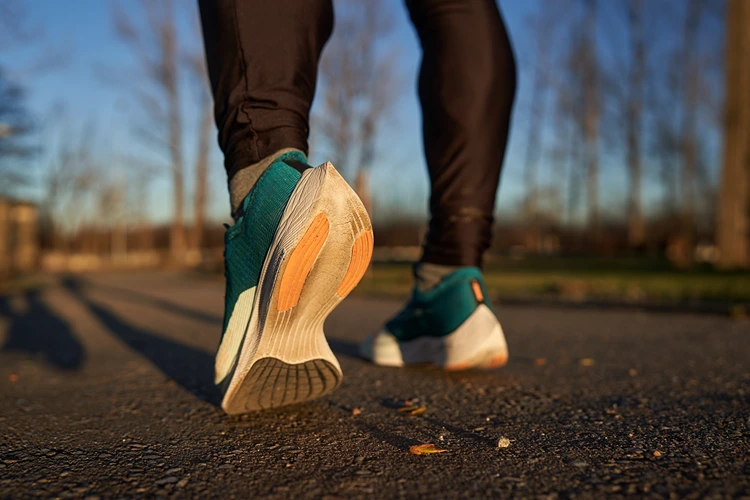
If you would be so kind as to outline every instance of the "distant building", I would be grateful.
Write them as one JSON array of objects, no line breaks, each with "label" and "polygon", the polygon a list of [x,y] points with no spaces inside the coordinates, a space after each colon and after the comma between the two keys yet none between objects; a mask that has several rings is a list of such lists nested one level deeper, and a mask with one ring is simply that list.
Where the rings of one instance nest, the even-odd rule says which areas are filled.
[{"label": "distant building", "polygon": [[36,204],[26,201],[0,197],[0,279],[13,273],[33,270],[36,266],[38,257],[38,240],[37,236],[38,208]]}]

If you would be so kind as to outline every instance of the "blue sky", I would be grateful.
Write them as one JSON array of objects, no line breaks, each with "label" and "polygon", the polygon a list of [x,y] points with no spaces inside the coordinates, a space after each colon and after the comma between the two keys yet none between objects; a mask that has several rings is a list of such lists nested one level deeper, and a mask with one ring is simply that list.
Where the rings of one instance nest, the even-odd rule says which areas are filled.
[{"label": "blue sky", "polygon": [[[134,140],[130,121],[134,112],[123,92],[117,85],[106,83],[107,79],[121,80],[134,77],[131,54],[116,38],[113,27],[112,6],[116,4],[136,17],[142,12],[138,1],[71,0],[67,2],[51,0],[33,0],[28,3],[30,24],[39,38],[23,47],[15,46],[0,54],[0,60],[29,90],[28,104],[40,122],[45,124],[40,133],[39,141],[47,145],[61,136],[61,130],[81,130],[87,126],[94,131],[98,152],[114,173],[127,168],[123,156],[148,156],[139,141]],[[399,48],[402,68],[407,81],[403,94],[394,98],[399,101],[381,141],[381,154],[373,171],[372,181],[377,203],[390,204],[398,200],[408,212],[426,214],[427,196],[427,175],[422,153],[420,115],[416,92],[416,78],[420,54],[418,42],[400,0],[378,0],[393,11],[396,24],[394,42]],[[538,0],[499,0],[518,57],[519,83],[515,111],[498,204],[500,214],[512,214],[523,196],[523,156],[528,129],[527,122],[532,61],[528,58],[531,40],[526,21],[539,4]],[[624,205],[626,178],[620,159],[611,155],[602,155],[601,189],[610,209],[619,211]],[[211,178],[210,215],[216,218],[226,218],[228,205],[221,154],[214,145]],[[171,214],[171,189],[169,179],[165,173],[152,186],[150,213],[157,220],[166,220]],[[198,49],[201,42],[192,26],[197,2],[190,0],[176,0],[181,9],[179,27],[185,45]],[[42,54],[51,51],[65,55],[59,68],[39,74],[25,72]],[[183,95],[187,122],[195,122],[196,109],[191,92],[186,86]],[[191,167],[195,148],[192,131],[188,130],[185,136],[186,166]],[[646,182],[645,194],[646,201],[652,203],[659,197],[659,189]],[[61,108],[65,111],[65,124],[49,123],[48,118]],[[49,159],[43,155],[35,161],[39,176]],[[541,178],[549,175],[555,165],[544,165]],[[313,143],[311,163],[322,162],[326,158],[317,158]],[[542,132],[549,136],[555,132],[547,128]],[[34,195],[43,196],[38,189]]]}]

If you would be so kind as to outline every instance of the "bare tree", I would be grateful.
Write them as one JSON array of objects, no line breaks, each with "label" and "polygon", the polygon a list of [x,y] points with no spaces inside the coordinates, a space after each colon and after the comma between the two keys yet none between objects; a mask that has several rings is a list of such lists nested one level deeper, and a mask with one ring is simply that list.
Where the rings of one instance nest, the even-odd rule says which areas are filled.
[{"label": "bare tree", "polygon": [[25,93],[22,87],[7,78],[4,71],[0,67],[0,193],[8,194],[20,186],[28,184],[29,178],[23,160],[27,160],[36,150],[30,142],[30,137],[34,130],[31,118],[24,101]]},{"label": "bare tree", "polygon": [[698,155],[698,139],[696,135],[697,111],[699,102],[699,73],[698,60],[696,53],[698,38],[697,36],[700,22],[703,0],[688,0],[682,45],[683,82],[682,97],[681,152],[680,196],[682,202],[681,213],[681,227],[682,237],[686,242],[686,248],[691,249],[695,241],[696,191],[696,178]]},{"label": "bare tree", "polygon": [[643,19],[644,7],[643,0],[630,0],[628,12],[630,50],[631,60],[629,80],[629,93],[627,111],[627,159],[629,174],[628,207],[628,242],[631,247],[640,247],[645,242],[645,227],[641,199],[641,143],[640,139],[643,121],[642,116],[643,104],[644,80],[646,68],[646,55],[643,30]]},{"label": "bare tree", "polygon": [[[394,97],[399,83],[396,73],[398,59],[397,52],[383,47],[383,41],[388,39],[393,30],[392,20],[386,9],[376,2],[361,2],[354,0],[337,0],[337,22],[336,31],[323,57],[320,68],[320,80],[324,86],[322,108],[315,117],[326,151],[345,175],[356,178],[355,183],[364,202],[370,200],[369,185],[369,170],[376,156],[376,142],[383,120],[393,108]],[[371,213],[373,207],[365,206]]]},{"label": "bare tree", "polygon": [[195,249],[200,249],[202,245],[205,222],[206,210],[208,195],[208,168],[210,148],[210,144],[213,133],[213,109],[211,97],[206,93],[200,104],[201,112],[199,127],[199,133],[196,157],[195,176],[196,188],[194,202],[194,222],[191,246]]},{"label": "bare tree", "polygon": [[583,133],[585,146],[586,194],[588,209],[588,225],[594,240],[598,238],[600,225],[598,180],[599,176],[599,105],[598,64],[596,36],[597,14],[597,0],[585,0],[582,56],[582,83],[584,91],[583,110]]},{"label": "bare tree", "polygon": [[594,240],[598,237],[599,215],[598,189],[599,127],[599,63],[596,50],[596,38],[597,0],[584,0],[570,4],[581,6],[581,10],[576,10],[569,28],[569,42],[563,58],[556,86],[557,123],[569,122],[569,146],[557,147],[561,152],[569,148],[568,153],[571,163],[569,174],[570,179],[568,201],[569,220],[573,218],[573,213],[583,197],[580,193],[585,185],[586,216],[588,229]]},{"label": "bare tree", "polygon": [[[31,119],[25,104],[25,89],[18,83],[13,81],[6,70],[0,65],[0,193],[8,194],[15,189],[28,183],[28,177],[17,160],[28,158],[33,151],[27,140],[33,129]],[[8,0],[0,4],[0,50],[8,47],[25,37],[27,18],[25,2],[17,0]]]},{"label": "bare tree", "polygon": [[90,203],[104,182],[102,174],[92,155],[92,145],[95,140],[92,124],[87,125],[76,136],[62,113],[56,113],[54,119],[58,121],[61,132],[57,141],[57,148],[52,150],[43,180],[44,196],[40,207],[42,224],[46,227],[45,235],[49,238],[48,246],[56,250],[69,250],[68,236],[80,229],[85,222],[86,213],[93,213]]},{"label": "bare tree", "polygon": [[[198,250],[202,247],[205,220],[205,216],[208,194],[208,168],[211,140],[213,132],[213,103],[210,93],[206,61],[202,49],[187,55],[186,60],[186,65],[195,84],[200,116],[198,127],[198,135],[195,165],[195,182],[194,207],[193,214],[194,218],[190,244],[191,248]],[[196,21],[196,33],[200,35],[200,24]]]},{"label": "bare tree", "polygon": [[679,94],[672,90],[679,87],[682,77],[680,65],[677,60],[670,55],[667,59],[667,64],[663,65],[660,72],[648,81],[649,88],[650,112],[653,123],[653,134],[649,137],[648,146],[649,151],[659,162],[659,177],[663,192],[661,211],[662,217],[678,230],[679,226],[679,173],[680,161]]},{"label": "bare tree", "polygon": [[589,151],[587,134],[591,133],[587,126],[587,118],[591,110],[588,80],[590,76],[589,69],[588,38],[581,26],[581,10],[574,8],[583,4],[577,0],[566,5],[571,11],[572,16],[567,28],[569,41],[562,54],[555,82],[555,120],[557,129],[561,131],[557,136],[555,153],[563,164],[567,163],[567,219],[569,224],[573,224],[584,199],[589,203],[586,212],[590,220],[590,198],[584,190],[586,183]]},{"label": "bare tree", "polygon": [[[554,119],[557,138],[551,152],[551,156],[554,162],[559,165],[557,183],[560,187],[567,186],[564,197],[566,201],[564,209],[567,225],[572,225],[576,209],[579,201],[581,164],[580,157],[580,136],[577,132],[577,124],[575,118],[578,114],[578,105],[574,93],[574,89],[566,78],[557,78],[555,88],[555,104]],[[566,71],[559,71],[564,75]]]},{"label": "bare tree", "polygon": [[139,133],[144,140],[161,148],[165,148],[168,153],[173,185],[173,216],[170,234],[170,251],[173,262],[182,264],[186,248],[184,220],[184,170],[181,137],[183,125],[180,101],[179,70],[179,52],[173,0],[141,0],[142,9],[145,15],[145,23],[135,24],[121,11],[115,11],[114,16],[116,30],[122,41],[129,47],[136,58],[147,86],[133,86],[133,92],[147,118],[147,125],[140,128]]},{"label": "bare tree", "polygon": [[747,268],[750,264],[750,244],[748,240],[750,233],[750,92],[750,67],[747,62],[750,57],[750,4],[745,0],[729,0],[726,10],[725,87],[726,88],[724,126],[724,157],[721,177],[716,240],[720,251],[719,266],[726,268]]},{"label": "bare tree", "polygon": [[525,167],[524,176],[526,195],[524,203],[524,214],[527,237],[526,247],[537,248],[540,237],[537,223],[541,190],[538,184],[539,163],[544,151],[543,137],[544,123],[547,112],[547,95],[553,79],[552,60],[561,13],[559,6],[564,5],[558,2],[554,4],[547,3],[540,6],[528,21],[533,47],[533,55],[528,59],[534,61],[528,124],[528,130],[524,162]]}]

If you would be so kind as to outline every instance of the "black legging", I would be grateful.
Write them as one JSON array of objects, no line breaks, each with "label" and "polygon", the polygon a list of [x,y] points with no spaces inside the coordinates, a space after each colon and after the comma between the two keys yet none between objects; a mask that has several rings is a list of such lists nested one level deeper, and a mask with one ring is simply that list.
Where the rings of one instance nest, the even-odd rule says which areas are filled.
[{"label": "black legging", "polygon": [[[424,147],[432,185],[430,205],[431,219],[421,261],[447,265],[480,265],[483,253],[490,246],[494,204],[505,150],[515,89],[516,73],[511,46],[495,0],[406,0],[412,21],[418,32],[423,51],[419,90],[423,114]],[[333,0],[199,0],[208,65],[214,98],[220,145],[225,155],[225,165],[230,179],[238,170],[253,164],[283,148],[308,150],[309,114],[315,90],[319,57],[333,29]]]}]

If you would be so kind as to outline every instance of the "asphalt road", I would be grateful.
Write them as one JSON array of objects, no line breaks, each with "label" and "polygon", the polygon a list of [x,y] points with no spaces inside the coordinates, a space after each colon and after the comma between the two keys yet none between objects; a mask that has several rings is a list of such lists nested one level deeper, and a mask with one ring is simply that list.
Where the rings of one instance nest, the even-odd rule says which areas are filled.
[{"label": "asphalt road", "polygon": [[[345,372],[343,387],[326,398],[305,405],[229,418],[216,407],[217,395],[212,386],[213,352],[220,336],[223,286],[219,281],[168,274],[125,274],[61,279],[58,285],[0,301],[0,498],[116,498],[125,497],[322,498],[619,497],[750,497],[750,322],[715,316],[616,310],[498,305],[511,350],[510,365],[494,372],[446,373],[427,368],[389,369],[372,366],[357,358],[355,344],[399,307],[398,302],[352,296],[328,320],[327,331]],[[448,452],[424,456],[411,455],[409,447],[429,442]],[[423,416],[406,416],[396,410],[406,401],[427,407]],[[498,447],[499,438],[506,438],[507,447]]]}]

